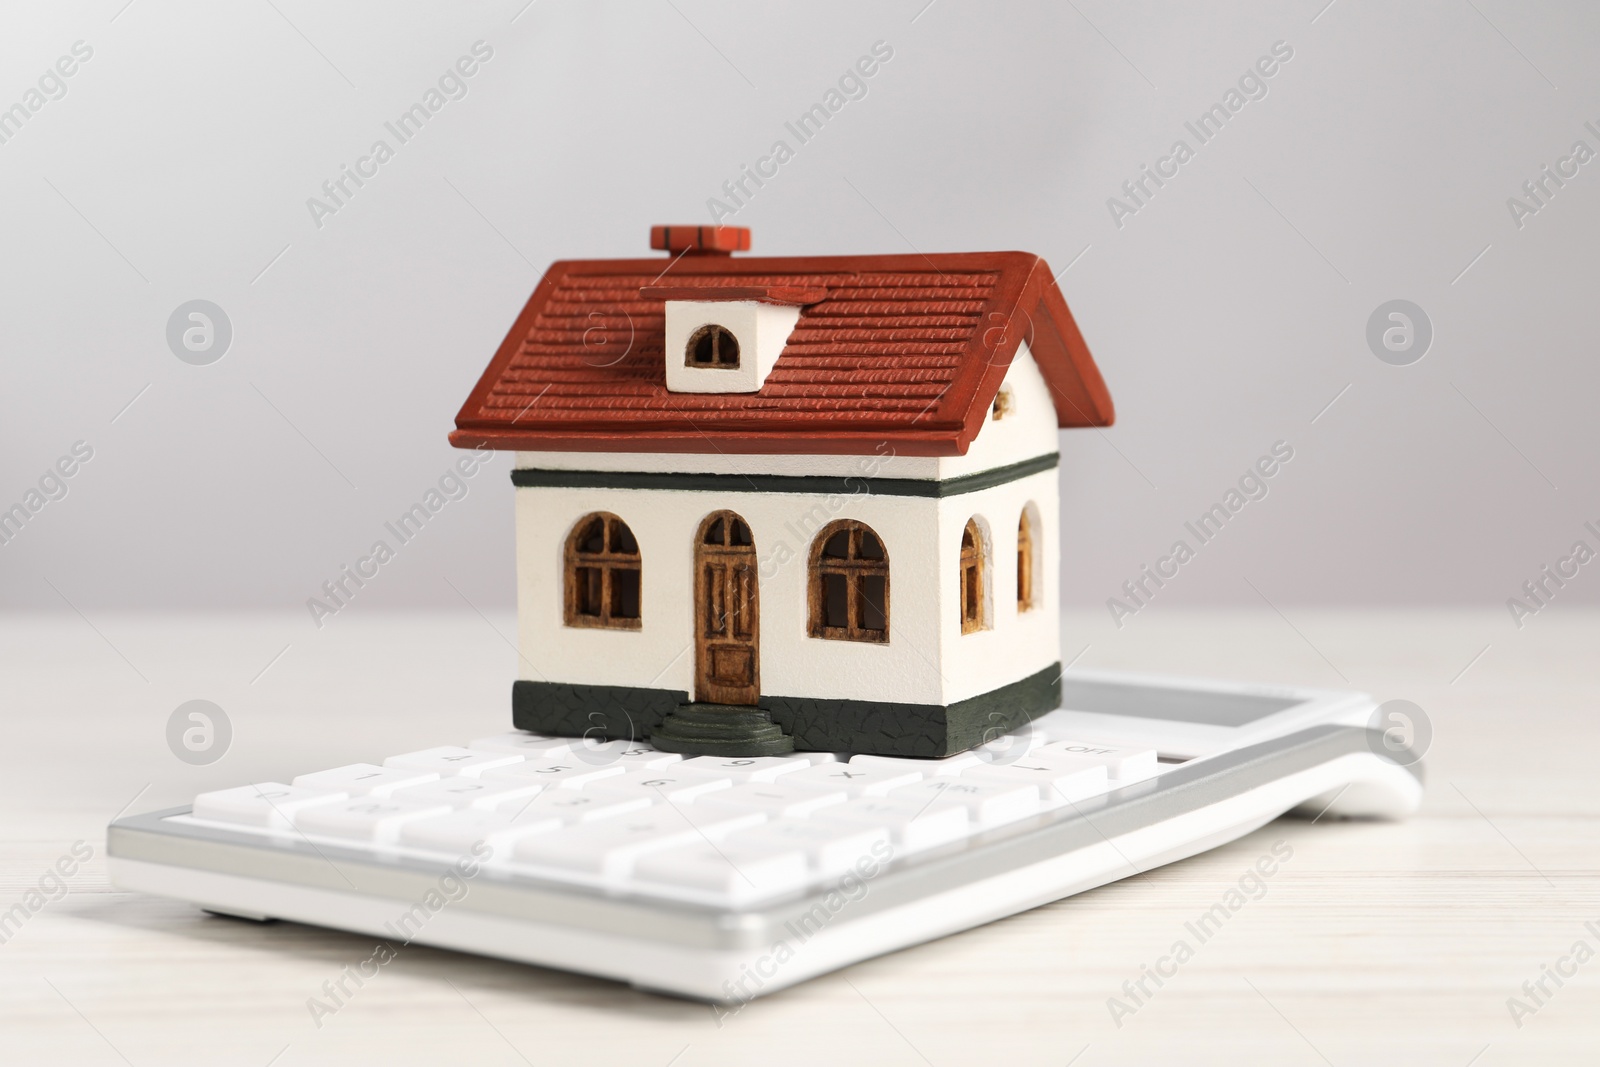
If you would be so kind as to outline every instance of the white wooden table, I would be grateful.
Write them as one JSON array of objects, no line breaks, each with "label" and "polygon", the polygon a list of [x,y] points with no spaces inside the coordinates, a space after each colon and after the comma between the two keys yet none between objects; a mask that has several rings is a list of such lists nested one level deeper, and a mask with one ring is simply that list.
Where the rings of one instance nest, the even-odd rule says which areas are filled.
[{"label": "white wooden table", "polygon": [[[1226,848],[993,925],[864,964],[754,1003],[719,1026],[706,1007],[636,992],[617,984],[419,947],[407,949],[318,1028],[306,1001],[373,950],[369,939],[310,928],[209,918],[184,905],[112,891],[104,878],[104,824],[121,809],[148,810],[183,802],[196,792],[469,738],[509,726],[510,615],[338,616],[317,632],[302,615],[169,617],[103,615],[1,618],[0,912],[20,900],[78,839],[95,851],[68,891],[11,926],[0,950],[0,1063],[297,1064],[940,1064],[1433,1064],[1594,1063],[1600,1055],[1600,958],[1588,962],[1538,1006],[1521,989],[1581,940],[1600,951],[1600,849],[1600,793],[1593,765],[1600,746],[1600,614],[1543,612],[1518,633],[1502,613],[1262,612],[1143,614],[1118,633],[1098,613],[1068,617],[1063,645],[1083,665],[1359,688],[1420,704],[1433,723],[1428,795],[1421,816],[1399,825],[1280,821]],[[1279,839],[1294,853],[1255,900],[1118,1027],[1107,1004]],[[171,711],[193,697],[217,702],[235,730],[228,755],[208,767],[186,766],[167,751],[164,730]],[[1507,1006],[1514,995],[1538,1010],[1516,1024]]]}]

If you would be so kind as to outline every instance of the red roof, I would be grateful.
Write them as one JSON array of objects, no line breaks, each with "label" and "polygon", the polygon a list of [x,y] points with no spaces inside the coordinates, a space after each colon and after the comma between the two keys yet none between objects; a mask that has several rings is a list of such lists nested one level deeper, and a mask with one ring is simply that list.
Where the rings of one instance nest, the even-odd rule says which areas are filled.
[{"label": "red roof", "polygon": [[[873,454],[885,441],[900,455],[963,455],[980,428],[1013,356],[1024,338],[1051,388],[1060,427],[1107,426],[1114,420],[1109,394],[1046,262],[1021,251],[959,254],[775,258],[687,255],[675,259],[564,261],[551,265],[458,415],[451,442],[460,447],[565,451],[716,453]],[[759,392],[740,394],[671,393],[665,385],[663,301],[725,287],[734,298],[801,304],[796,326]]]}]

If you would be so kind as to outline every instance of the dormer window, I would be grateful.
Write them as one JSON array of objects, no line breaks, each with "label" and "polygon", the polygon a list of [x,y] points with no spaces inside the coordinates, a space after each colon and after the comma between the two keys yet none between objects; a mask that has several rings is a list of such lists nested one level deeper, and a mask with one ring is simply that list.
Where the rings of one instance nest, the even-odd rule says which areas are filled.
[{"label": "dormer window", "polygon": [[737,369],[740,365],[740,353],[738,340],[732,332],[720,325],[709,324],[699,328],[692,333],[686,345],[685,365],[691,367]]},{"label": "dormer window", "polygon": [[663,301],[663,352],[666,388],[673,393],[758,393],[797,325],[803,309],[827,299],[827,287],[815,284],[800,286],[747,285],[715,275],[678,278],[673,285],[641,286],[640,295],[647,300]]}]

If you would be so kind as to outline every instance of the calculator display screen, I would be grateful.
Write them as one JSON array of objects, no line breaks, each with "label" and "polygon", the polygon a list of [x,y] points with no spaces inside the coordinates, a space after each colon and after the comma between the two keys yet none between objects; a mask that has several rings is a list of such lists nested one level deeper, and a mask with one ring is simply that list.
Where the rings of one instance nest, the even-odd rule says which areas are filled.
[{"label": "calculator display screen", "polygon": [[1222,727],[1240,727],[1305,702],[1301,698],[1182,689],[1124,683],[1062,678],[1062,710],[1172,721]]}]

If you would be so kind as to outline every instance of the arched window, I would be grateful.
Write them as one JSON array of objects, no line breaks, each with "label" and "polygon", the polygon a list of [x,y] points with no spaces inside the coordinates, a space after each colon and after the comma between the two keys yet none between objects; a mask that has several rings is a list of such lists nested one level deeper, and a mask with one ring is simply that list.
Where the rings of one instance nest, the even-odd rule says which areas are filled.
[{"label": "arched window", "polygon": [[1039,604],[1035,594],[1035,521],[1031,514],[1032,505],[1023,508],[1019,519],[1017,541],[1017,609],[1019,613],[1030,611]]},{"label": "arched window", "polygon": [[740,349],[735,335],[723,326],[710,323],[694,331],[686,345],[685,360],[686,366],[737,369],[740,364]]},{"label": "arched window", "polygon": [[641,562],[639,546],[629,527],[618,517],[609,513],[593,513],[580,520],[568,536],[564,556],[565,584],[564,615],[567,626],[623,629],[640,628]]},{"label": "arched window", "polygon": [[889,641],[889,561],[882,541],[870,527],[853,520],[839,520],[823,528],[813,542],[810,560],[809,607],[811,636],[828,639],[873,642]]},{"label": "arched window", "polygon": [[969,633],[986,628],[985,575],[985,551],[984,536],[976,518],[968,520],[962,536],[960,556],[960,617],[962,634]]}]

